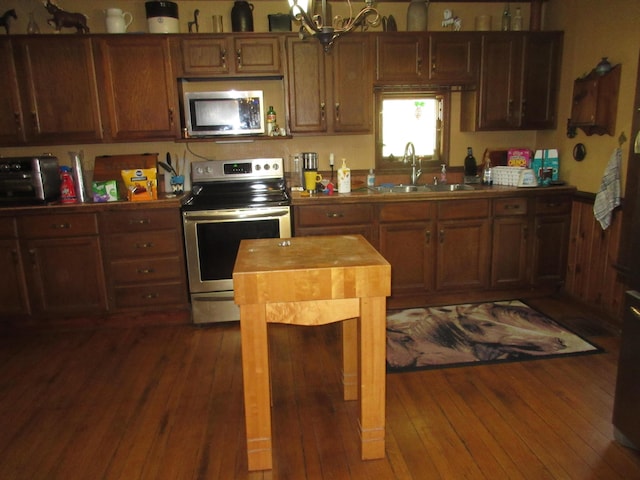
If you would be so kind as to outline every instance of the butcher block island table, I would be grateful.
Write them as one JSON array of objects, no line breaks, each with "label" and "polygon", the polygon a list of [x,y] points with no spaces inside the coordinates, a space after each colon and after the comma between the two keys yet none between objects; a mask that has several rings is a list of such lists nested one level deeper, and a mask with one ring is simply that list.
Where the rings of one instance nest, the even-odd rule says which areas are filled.
[{"label": "butcher block island table", "polygon": [[240,319],[248,464],[249,470],[266,470],[272,468],[272,453],[269,364],[267,336],[267,323],[278,323],[313,326],[342,321],[343,381],[345,400],[359,400],[359,433],[361,440],[361,456],[363,460],[381,458],[385,456],[385,390],[386,298],[390,293],[391,266],[361,235],[339,235],[276,239],[242,240],[233,272],[235,302],[240,308]]}]

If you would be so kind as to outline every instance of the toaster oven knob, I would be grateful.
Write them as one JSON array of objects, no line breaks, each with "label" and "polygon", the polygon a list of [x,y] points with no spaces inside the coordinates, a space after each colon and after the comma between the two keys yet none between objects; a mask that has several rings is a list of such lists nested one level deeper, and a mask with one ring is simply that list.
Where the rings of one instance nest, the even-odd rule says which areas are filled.
[{"label": "toaster oven knob", "polygon": [[267,171],[270,169],[270,165],[269,164],[265,164],[264,166],[264,170]]},{"label": "toaster oven knob", "polygon": [[260,164],[256,164],[255,166],[255,170],[258,171],[260,171],[262,167],[261,168]]},{"label": "toaster oven knob", "polygon": [[276,171],[279,169],[279,165],[276,163],[275,162],[272,166],[273,170],[277,170]]}]

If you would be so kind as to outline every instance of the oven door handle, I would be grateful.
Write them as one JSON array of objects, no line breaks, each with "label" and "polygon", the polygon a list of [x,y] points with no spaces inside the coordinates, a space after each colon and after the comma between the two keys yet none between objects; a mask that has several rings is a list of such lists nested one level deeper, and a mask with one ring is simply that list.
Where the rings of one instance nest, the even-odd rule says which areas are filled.
[{"label": "oven door handle", "polygon": [[188,212],[184,214],[184,220],[187,222],[204,222],[227,221],[237,221],[270,218],[285,216],[290,214],[290,208],[286,207],[281,209],[271,208],[267,210],[249,211],[250,210],[234,211],[210,211],[206,214],[202,214],[202,212]]}]

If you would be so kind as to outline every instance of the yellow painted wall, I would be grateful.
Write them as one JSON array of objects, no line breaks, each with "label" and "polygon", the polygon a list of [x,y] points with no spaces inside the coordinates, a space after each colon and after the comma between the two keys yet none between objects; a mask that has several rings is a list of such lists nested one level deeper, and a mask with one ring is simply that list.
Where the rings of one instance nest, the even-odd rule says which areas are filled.
[{"label": "yellow painted wall", "polygon": [[[506,132],[472,133],[459,131],[460,109],[460,94],[453,94],[450,165],[461,166],[468,146],[472,146],[478,158],[486,148],[526,147],[531,148],[559,148],[561,157],[561,177],[581,190],[595,192],[608,157],[615,144],[613,137],[585,137],[582,133],[573,142],[566,138],[565,122],[569,115],[573,79],[594,66],[603,55],[618,63],[623,63],[620,106],[618,113],[618,132],[624,129],[630,138],[631,105],[638,59],[640,32],[636,23],[640,15],[640,0],[549,0],[544,7],[543,30],[565,30],[565,41],[559,109],[559,129],[552,132]],[[352,169],[368,169],[374,166],[374,135],[326,136],[297,136],[292,139],[237,144],[189,143],[187,157],[194,160],[199,156],[214,159],[247,158],[255,156],[287,156],[303,151],[317,151],[320,156],[320,169],[328,169],[328,154],[334,152],[337,159],[346,157]],[[87,158],[107,154],[157,152],[163,156],[166,151],[182,154],[187,145],[171,142],[127,144],[77,145],[44,148],[40,147],[8,148],[0,149],[2,155],[29,154],[47,151],[58,155],[62,162],[67,162],[67,151],[83,149]],[[104,33],[104,9],[111,7],[121,8],[134,14],[134,22],[128,31],[147,31],[143,0],[58,0],[58,4],[67,10],[86,13],[89,17],[89,25],[93,33]],[[429,30],[442,31],[443,9],[449,8],[462,19],[463,30],[473,30],[475,16],[482,14],[491,14],[494,30],[498,30],[503,3],[498,2],[476,3],[455,3],[437,2],[429,6]],[[211,14],[223,14],[225,31],[230,31],[230,14],[233,1],[179,1],[181,32],[187,32],[187,24],[196,8],[200,10],[201,33],[211,32]],[[40,0],[0,0],[0,12],[15,7],[20,18],[14,24],[14,33],[25,33],[29,12],[33,11],[42,32],[53,31],[46,23],[48,16]],[[268,31],[267,14],[287,11],[287,1],[254,0],[254,25],[256,31]],[[382,15],[394,15],[400,31],[405,30],[407,3],[379,2],[378,7]],[[587,159],[579,164],[570,158],[573,146],[578,140],[586,144],[588,152]],[[529,6],[524,3],[510,5],[522,7],[525,28],[529,21]],[[346,15],[342,2],[331,2],[334,14]],[[354,1],[354,8],[359,8],[360,2]],[[278,112],[281,119],[285,112]]]}]

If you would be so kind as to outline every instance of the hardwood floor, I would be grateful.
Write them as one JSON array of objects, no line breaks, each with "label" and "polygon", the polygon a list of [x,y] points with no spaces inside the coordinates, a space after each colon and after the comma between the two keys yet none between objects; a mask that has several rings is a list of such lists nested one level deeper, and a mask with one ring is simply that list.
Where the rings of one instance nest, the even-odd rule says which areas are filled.
[{"label": "hardwood floor", "polygon": [[272,471],[247,473],[243,412],[239,327],[237,323],[200,327],[188,326],[113,328],[44,332],[3,332],[0,344],[0,479],[358,479],[640,479],[640,454],[613,442],[611,419],[619,339],[616,333],[604,328],[592,312],[577,310],[562,300],[538,300],[534,306],[581,331],[607,350],[602,354],[488,366],[479,366],[387,375],[387,459],[360,461],[356,402],[344,402],[341,397],[340,362],[337,324],[320,327],[269,326],[272,364],[274,467]]}]

